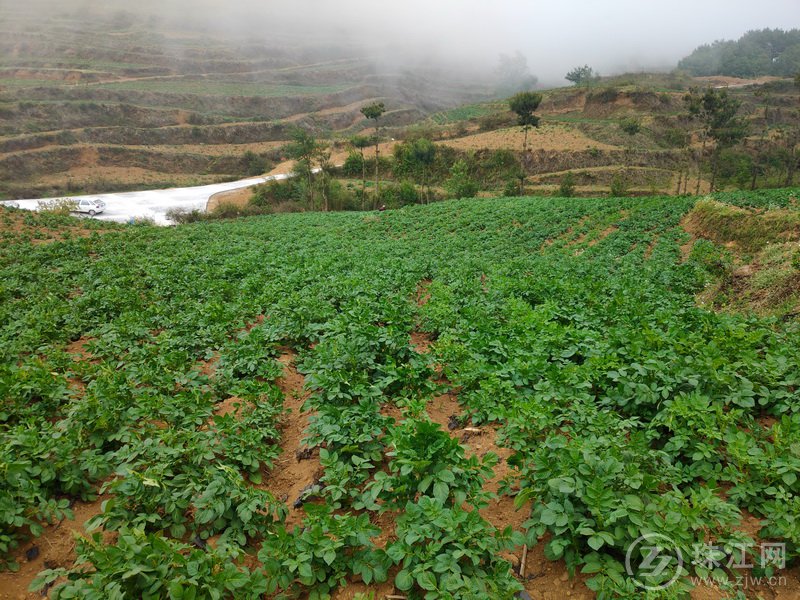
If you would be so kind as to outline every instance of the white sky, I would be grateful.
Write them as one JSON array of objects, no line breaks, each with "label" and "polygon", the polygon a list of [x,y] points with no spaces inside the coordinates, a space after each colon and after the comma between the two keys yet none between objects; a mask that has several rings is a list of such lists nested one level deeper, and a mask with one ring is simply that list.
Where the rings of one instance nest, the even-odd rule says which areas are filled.
[{"label": "white sky", "polygon": [[[527,58],[532,72],[545,81],[559,81],[565,72],[575,65],[587,63],[604,74],[658,67],[670,68],[697,46],[718,39],[736,39],[749,30],[768,27],[785,29],[800,28],[800,0],[547,0],[403,0],[391,2],[376,0],[267,0],[257,8],[249,8],[246,0],[239,0],[239,8],[245,7],[248,21],[263,11],[284,16],[281,25],[291,19],[293,28],[339,34],[348,39],[362,38],[380,43],[406,43],[449,59],[464,59],[494,65],[500,53],[522,52]],[[264,18],[261,25],[266,32],[276,17]]]},{"label": "white sky", "polygon": [[[698,45],[720,39],[736,39],[749,30],[768,27],[785,29],[800,28],[800,0],[395,0],[391,2],[383,0],[138,0],[134,3],[124,0],[26,0],[28,5],[39,4],[61,10],[96,7],[153,13],[239,33],[269,38],[289,33],[303,41],[316,42],[322,37],[384,48],[409,47],[425,60],[437,59],[485,68],[497,65],[499,55],[519,51],[527,57],[531,71],[546,83],[563,83],[563,74],[572,67],[587,63],[603,74],[651,68],[671,68]],[[3,5],[13,6],[20,0],[0,0],[0,22]]]}]

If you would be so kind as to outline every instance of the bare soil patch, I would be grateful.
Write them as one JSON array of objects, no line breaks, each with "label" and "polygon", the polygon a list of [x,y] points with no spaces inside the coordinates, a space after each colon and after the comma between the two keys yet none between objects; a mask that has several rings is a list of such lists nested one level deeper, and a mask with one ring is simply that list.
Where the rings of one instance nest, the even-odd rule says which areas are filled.
[{"label": "bare soil patch", "polygon": [[287,528],[300,524],[305,514],[301,507],[295,508],[294,504],[304,490],[316,482],[321,472],[318,456],[314,455],[306,459],[301,459],[306,448],[303,443],[310,413],[302,411],[302,406],[310,394],[305,388],[305,378],[296,370],[294,363],[296,356],[293,352],[287,352],[277,360],[284,366],[283,376],[277,382],[284,395],[284,405],[289,411],[282,424],[282,434],[281,441],[282,453],[275,463],[272,470],[265,477],[265,483],[261,487],[268,490],[280,501],[286,503],[289,511],[286,523]]},{"label": "bare soil patch", "polygon": [[420,354],[428,354],[430,351],[430,347],[432,343],[429,336],[422,334],[418,332],[412,332],[411,337],[411,346],[413,347],[414,351]]},{"label": "bare soil patch", "polygon": [[100,497],[92,502],[74,502],[71,508],[75,516],[75,520],[65,520],[45,527],[43,534],[21,546],[17,558],[21,570],[15,573],[0,571],[0,600],[31,600],[43,597],[40,593],[27,592],[28,588],[40,571],[51,568],[71,567],[75,560],[75,535],[87,535],[85,524],[91,518],[101,513],[101,504],[108,497]]},{"label": "bare soil patch", "polygon": [[84,336],[66,345],[66,352],[73,356],[73,360],[80,362],[89,362],[96,365],[98,362],[86,347],[86,345],[94,340],[94,338]]},{"label": "bare soil patch", "polygon": [[253,191],[253,187],[223,192],[220,192],[211,196],[207,203],[206,209],[209,213],[222,204],[229,204],[240,208],[246,206],[252,197]]},{"label": "bare soil patch", "polygon": [[446,431],[454,429],[453,425],[456,424],[462,413],[461,407],[455,394],[449,392],[445,394],[435,397],[428,403],[427,412],[431,420],[439,425]]},{"label": "bare soil patch", "polygon": [[588,600],[593,599],[597,596],[585,586],[586,576],[576,572],[575,578],[570,579],[565,563],[561,561],[549,561],[544,554],[544,547],[548,539],[544,539],[538,544],[528,550],[525,567],[524,587],[533,600],[563,600],[567,598],[574,600]]},{"label": "bare soil patch", "polygon": [[236,396],[233,396],[215,405],[214,410],[214,414],[217,416],[224,416],[232,413],[235,418],[239,418],[243,410],[244,410],[248,407],[249,403]]},{"label": "bare soil patch", "polygon": [[[528,141],[529,147],[537,150],[552,151],[580,151],[596,148],[600,150],[613,150],[617,147],[594,140],[577,130],[560,125],[547,124],[528,133]],[[524,140],[524,133],[520,127],[513,128],[475,134],[453,139],[445,140],[438,143],[462,150],[499,149],[510,149],[515,150],[521,148]]]},{"label": "bare soil patch", "polygon": [[732,87],[730,88],[744,87],[752,85],[762,85],[769,82],[778,80],[781,78],[770,76],[765,76],[750,79],[725,76],[720,76],[695,77],[694,80],[706,85],[711,85],[715,87]]},{"label": "bare soil patch", "polygon": [[190,173],[183,174],[177,173],[168,173],[136,167],[125,167],[105,166],[94,164],[87,164],[71,168],[61,173],[44,174],[28,181],[28,185],[45,186],[60,186],[73,182],[82,188],[95,189],[91,186],[105,185],[112,183],[118,186],[139,186],[149,187],[162,185],[167,186],[187,186],[209,184],[218,182],[221,176]]},{"label": "bare soil patch", "polygon": [[599,235],[591,240],[588,244],[591,248],[592,247],[598,244],[603,240],[615,232],[619,230],[619,227],[615,225],[612,225],[601,231]]}]

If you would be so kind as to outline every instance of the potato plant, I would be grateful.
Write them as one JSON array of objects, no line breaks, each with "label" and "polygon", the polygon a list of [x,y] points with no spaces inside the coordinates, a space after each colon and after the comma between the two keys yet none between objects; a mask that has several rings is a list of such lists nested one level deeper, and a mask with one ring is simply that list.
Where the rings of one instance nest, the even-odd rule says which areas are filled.
[{"label": "potato plant", "polygon": [[[91,524],[119,535],[116,547],[92,536],[79,544],[79,561],[58,593],[65,597],[254,597],[264,593],[325,598],[348,581],[390,581],[409,598],[511,598],[521,586],[498,553],[543,543],[548,557],[588,576],[588,586],[603,598],[635,597],[640,588],[624,567],[625,547],[645,533],[658,531],[687,551],[713,537],[730,559],[747,540],[739,526],[745,509],[761,522],[757,541],[785,542],[791,566],[798,558],[797,502],[800,495],[800,326],[795,320],[716,312],[697,305],[695,296],[726,267],[725,252],[709,240],[692,254],[681,221],[696,199],[651,197],[606,199],[503,198],[440,203],[372,214],[293,214],[159,229],[139,226],[41,244],[14,237],[0,247],[0,565],[13,569],[24,544],[100,492],[110,495]],[[496,429],[496,441],[511,453],[500,494],[512,496],[525,517],[521,532],[494,527],[481,515],[492,510],[487,484],[498,466],[495,455],[463,447],[464,426]],[[287,459],[284,447],[288,394],[308,394],[301,452],[319,465],[300,498],[269,492]],[[721,202],[764,208],[774,204],[795,211],[796,190],[715,196]],[[730,577],[731,571],[687,565],[670,597],[686,596],[690,575]],[[452,415],[435,415],[433,399],[447,391],[460,403]],[[305,389],[285,390],[288,357],[305,380]],[[390,516],[398,527],[377,547],[375,523]],[[286,527],[286,515],[296,510],[305,528]],[[61,218],[50,217],[38,226],[66,227]]]}]

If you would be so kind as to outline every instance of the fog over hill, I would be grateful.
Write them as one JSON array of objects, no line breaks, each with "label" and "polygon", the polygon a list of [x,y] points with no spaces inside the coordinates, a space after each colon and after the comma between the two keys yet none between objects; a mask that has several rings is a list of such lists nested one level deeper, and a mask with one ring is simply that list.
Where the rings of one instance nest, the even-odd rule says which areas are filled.
[{"label": "fog over hill", "polygon": [[[666,2],[571,0],[564,2],[532,2],[520,0],[407,0],[401,3],[369,2],[365,0],[274,0],[270,1],[234,0],[222,3],[215,0],[142,0],[138,2],[71,0],[34,0],[23,5],[38,14],[85,13],[88,20],[99,11],[129,11],[158,20],[161,25],[189,27],[261,42],[308,47],[330,44],[360,47],[378,63],[390,68],[438,65],[482,79],[498,66],[500,55],[519,52],[527,59],[530,70],[543,84],[562,85],[564,73],[575,65],[587,63],[604,75],[633,70],[671,68],[698,45],[723,38],[737,38],[748,30],[766,27],[788,28],[800,26],[800,6],[796,0],[765,0],[755,3],[745,0],[677,0]],[[22,9],[18,0],[0,0],[0,11]]]}]

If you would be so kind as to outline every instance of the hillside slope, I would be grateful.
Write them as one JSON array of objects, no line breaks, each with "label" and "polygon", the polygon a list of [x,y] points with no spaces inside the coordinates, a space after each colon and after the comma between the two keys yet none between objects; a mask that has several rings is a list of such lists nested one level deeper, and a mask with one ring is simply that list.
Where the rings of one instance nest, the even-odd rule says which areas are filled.
[{"label": "hillside slope", "polygon": [[[0,588],[20,597],[38,569],[72,568],[68,592],[103,596],[122,585],[132,595],[172,592],[189,581],[237,598],[258,598],[267,590],[328,594],[341,600],[366,591],[420,598],[429,590],[445,590],[455,598],[509,598],[524,587],[532,598],[637,598],[650,569],[624,566],[625,551],[643,534],[657,532],[688,557],[707,541],[752,549],[752,562],[765,542],[786,543],[787,569],[774,569],[781,583],[760,583],[741,592],[788,600],[799,592],[797,516],[800,500],[800,328],[798,321],[712,311],[696,304],[696,296],[719,276],[700,230],[699,206],[694,198],[654,197],[609,199],[503,198],[439,203],[384,212],[281,215],[169,228],[90,225],[91,231],[73,231],[78,221],[3,210],[0,261],[0,462],[15,466],[0,472],[0,500],[6,508],[0,530],[11,546],[0,559],[20,564],[20,574],[0,574]],[[716,197],[724,216],[781,210],[784,218],[797,219],[797,189]],[[74,514],[100,528],[95,541],[67,547],[57,524]],[[698,600],[723,596],[709,580],[690,593]],[[669,593],[690,589],[689,579],[678,576]],[[673,574],[677,558],[670,553],[661,576]],[[701,565],[683,563],[694,575],[707,576]],[[41,580],[65,583],[57,569]],[[736,590],[734,567],[726,589]]]},{"label": "hillside slope", "polygon": [[364,123],[359,108],[368,101],[383,100],[391,108],[382,121],[388,125],[406,125],[440,109],[489,97],[486,89],[432,66],[417,69],[379,68],[376,63],[386,57],[369,53],[355,39],[334,45],[325,40],[294,39],[283,36],[243,38],[232,33],[212,32],[185,23],[114,9],[113,4],[45,15],[34,5],[5,3],[0,9],[2,24],[0,55],[0,195],[22,197],[207,183],[261,172],[281,156],[274,142],[288,140],[291,127],[303,127],[326,133],[347,131]]}]

